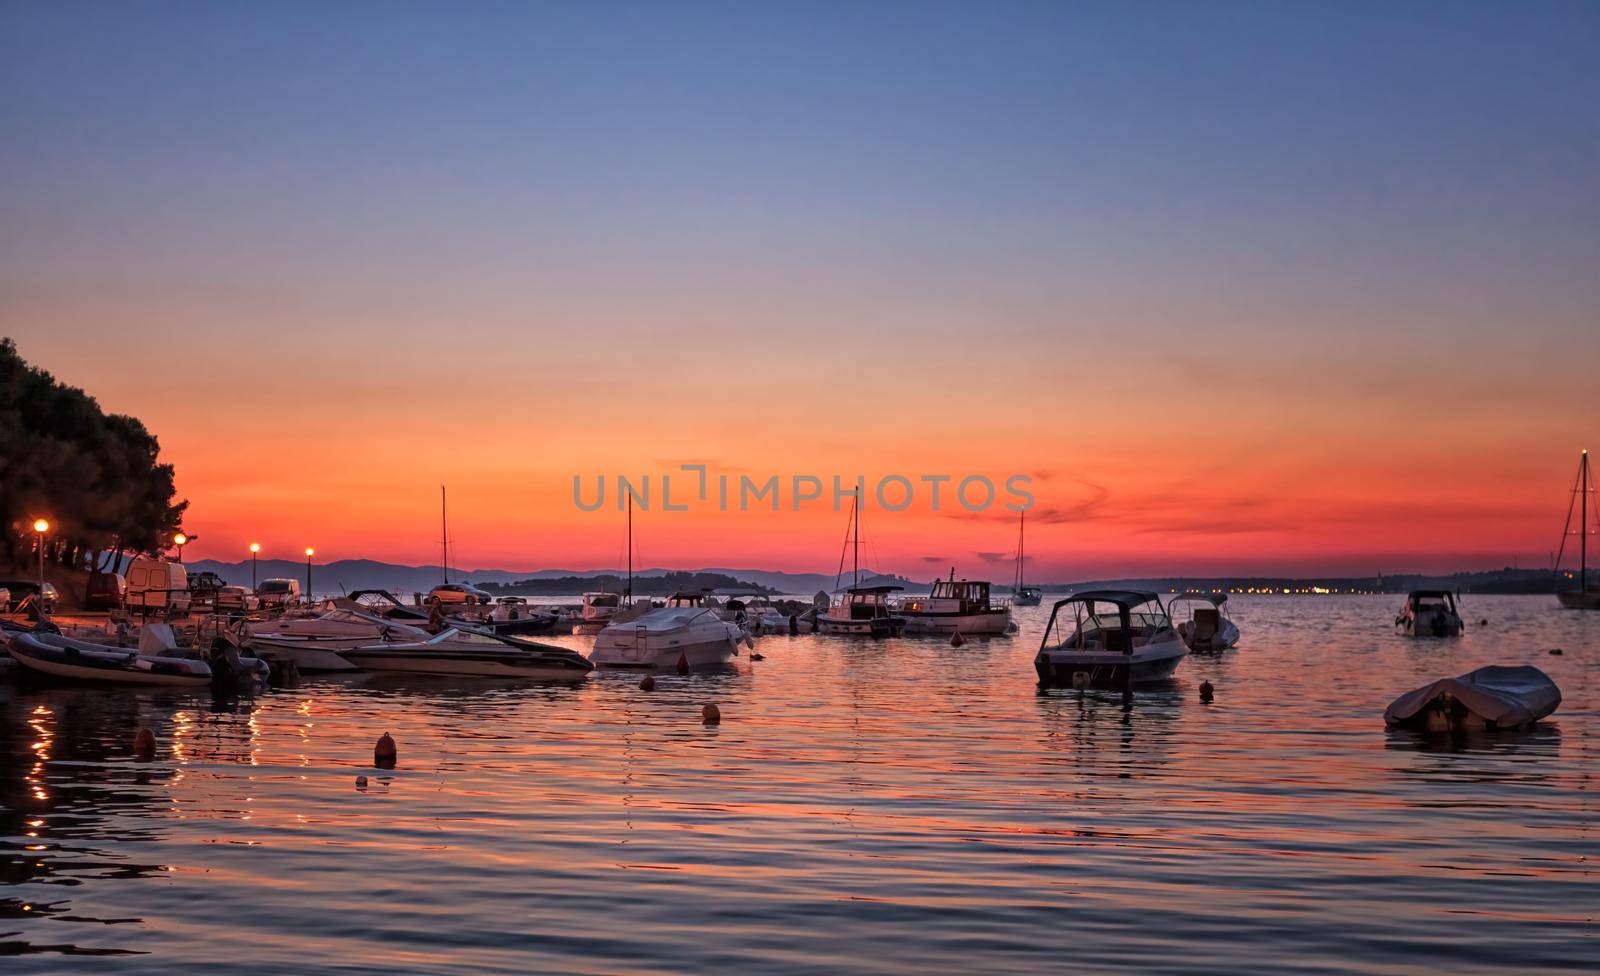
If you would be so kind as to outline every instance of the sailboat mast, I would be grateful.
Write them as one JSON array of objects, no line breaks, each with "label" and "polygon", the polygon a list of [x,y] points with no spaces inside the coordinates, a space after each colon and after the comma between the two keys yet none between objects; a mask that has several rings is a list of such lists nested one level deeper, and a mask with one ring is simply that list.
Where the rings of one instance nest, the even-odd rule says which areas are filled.
[{"label": "sailboat mast", "polygon": [[854,534],[853,581],[853,586],[860,586],[859,565],[859,547],[860,543],[859,530],[859,498],[853,502],[852,511]]},{"label": "sailboat mast", "polygon": [[630,491],[627,502],[627,579],[624,596],[628,603],[632,604],[632,593],[631,589],[633,557],[632,519],[632,496]]},{"label": "sailboat mast", "polygon": [[1587,569],[1586,543],[1589,530],[1587,517],[1589,508],[1589,463],[1588,450],[1583,450],[1581,462],[1581,488],[1579,513],[1580,531],[1580,594],[1587,594],[1586,574]]},{"label": "sailboat mast", "polygon": [[441,485],[441,555],[443,578],[444,583],[449,584],[448,573],[448,534],[447,511],[446,486]]},{"label": "sailboat mast", "polygon": [[1016,573],[1016,580],[1014,591],[1019,592],[1023,588],[1024,582],[1025,552],[1025,512],[1019,512],[1019,546]]}]

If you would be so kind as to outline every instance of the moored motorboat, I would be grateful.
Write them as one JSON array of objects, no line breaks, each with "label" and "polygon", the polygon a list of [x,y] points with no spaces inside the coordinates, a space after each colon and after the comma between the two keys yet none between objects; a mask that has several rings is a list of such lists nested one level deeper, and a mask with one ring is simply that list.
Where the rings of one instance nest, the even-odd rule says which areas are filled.
[{"label": "moored motorboat", "polygon": [[114,647],[70,638],[52,632],[12,632],[6,646],[11,656],[23,669],[53,678],[75,681],[176,687],[203,688],[212,683],[212,668],[199,658],[146,655],[134,649]]},{"label": "moored motorboat", "polygon": [[1385,723],[1392,728],[1408,728],[1433,732],[1499,731],[1526,727],[1554,712],[1561,703],[1561,691],[1544,672],[1533,666],[1486,666],[1455,678],[1441,679],[1400,696],[1385,711]]},{"label": "moored motorboat", "polygon": [[562,647],[452,628],[425,640],[399,641],[370,644],[339,652],[343,657],[358,668],[371,671],[461,677],[483,677],[555,680],[583,678],[593,667],[579,652]]},{"label": "moored motorboat", "polygon": [[1004,634],[1013,624],[1009,606],[992,602],[990,594],[991,584],[986,581],[954,580],[953,571],[950,579],[933,581],[928,597],[908,597],[895,606],[894,613],[906,620],[904,633],[947,635],[959,633],[964,636]]},{"label": "moored motorboat", "polygon": [[1171,599],[1168,604],[1169,613],[1180,635],[1192,651],[1203,653],[1222,651],[1236,646],[1240,636],[1239,630],[1227,612],[1228,595],[1224,593],[1185,592]]},{"label": "moored motorboat", "polygon": [[1445,590],[1415,590],[1409,593],[1405,603],[1395,620],[1395,624],[1407,637],[1442,637],[1457,636],[1464,632],[1464,622],[1459,614],[1454,594]]},{"label": "moored motorboat", "polygon": [[424,641],[431,635],[419,627],[341,606],[317,617],[284,618],[250,623],[247,645],[250,649],[270,659],[292,662],[297,670],[304,673],[332,673],[360,670],[341,653],[359,647],[385,642]]},{"label": "moored motorboat", "polygon": [[851,586],[824,612],[818,613],[815,619],[815,631],[820,634],[840,636],[864,636],[879,638],[899,636],[906,630],[906,618],[893,612],[888,601],[888,594],[900,590],[899,586],[889,585]]},{"label": "moored motorboat", "polygon": [[1045,685],[1120,687],[1169,679],[1189,651],[1156,593],[1146,591],[1100,590],[1081,592],[1055,603],[1035,663],[1038,680]]},{"label": "moored motorboat", "polygon": [[739,625],[722,619],[714,609],[702,605],[699,594],[676,594],[666,606],[646,611],[631,619],[612,622],[597,637],[588,659],[598,668],[658,669],[682,666],[689,668],[708,668],[726,666],[737,656],[740,642],[749,640]]}]

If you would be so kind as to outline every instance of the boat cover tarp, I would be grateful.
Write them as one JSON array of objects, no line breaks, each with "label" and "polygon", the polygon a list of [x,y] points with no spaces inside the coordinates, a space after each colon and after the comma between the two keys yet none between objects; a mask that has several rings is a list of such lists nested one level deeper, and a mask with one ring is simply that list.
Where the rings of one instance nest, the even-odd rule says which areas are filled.
[{"label": "boat cover tarp", "polygon": [[1474,714],[1503,728],[1527,724],[1553,713],[1561,702],[1561,693],[1556,684],[1539,668],[1530,666],[1505,667],[1490,665],[1454,678],[1440,679],[1397,698],[1385,711],[1385,720],[1390,725],[1403,724],[1422,714],[1441,696],[1448,696],[1463,705]]}]

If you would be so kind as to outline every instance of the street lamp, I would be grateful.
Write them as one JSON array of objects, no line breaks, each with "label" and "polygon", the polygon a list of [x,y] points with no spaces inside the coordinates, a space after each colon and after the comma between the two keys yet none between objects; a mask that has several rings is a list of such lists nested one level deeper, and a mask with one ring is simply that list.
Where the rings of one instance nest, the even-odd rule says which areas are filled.
[{"label": "street lamp", "polygon": [[262,545],[252,542],[249,547],[252,558],[252,592],[257,588],[257,559]]},{"label": "street lamp", "polygon": [[44,568],[44,537],[50,528],[50,524],[45,518],[37,518],[33,524],[33,528],[37,535],[37,543],[39,575],[40,600],[42,605],[45,579]]},{"label": "street lamp", "polygon": [[190,537],[181,531],[174,534],[173,541],[178,551],[177,563],[183,564],[183,547],[190,541]]},{"label": "street lamp", "polygon": [[312,599],[312,565],[311,560],[315,553],[314,548],[308,547],[305,549],[306,561],[306,591],[305,596],[308,601]]}]

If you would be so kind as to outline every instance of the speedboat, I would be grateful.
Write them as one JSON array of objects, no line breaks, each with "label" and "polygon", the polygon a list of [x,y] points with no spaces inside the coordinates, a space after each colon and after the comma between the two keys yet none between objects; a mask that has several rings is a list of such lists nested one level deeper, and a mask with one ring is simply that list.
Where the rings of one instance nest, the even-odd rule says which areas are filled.
[{"label": "speedboat", "polygon": [[1178,632],[1192,652],[1218,652],[1234,647],[1240,638],[1239,630],[1227,613],[1228,596],[1224,593],[1185,592],[1173,598],[1168,605],[1171,616],[1175,619]]},{"label": "speedboat", "polygon": [[866,636],[881,638],[901,635],[906,630],[906,617],[892,614],[887,595],[903,588],[891,585],[872,586],[854,586],[847,588],[841,598],[815,617],[815,631],[820,634]]},{"label": "speedboat", "polygon": [[582,599],[582,619],[589,623],[606,621],[621,608],[621,594],[600,591],[584,593]]},{"label": "speedboat", "polygon": [[562,647],[484,633],[451,628],[424,640],[406,640],[367,644],[340,652],[354,667],[370,671],[462,677],[490,677],[552,680],[581,678],[594,668],[579,652]]},{"label": "speedboat", "polygon": [[532,606],[524,597],[508,596],[498,599],[483,626],[495,633],[507,635],[545,632],[553,629],[558,613],[552,609]]},{"label": "speedboat", "polygon": [[340,607],[313,618],[284,618],[250,623],[247,643],[250,648],[269,658],[293,662],[298,671],[306,673],[328,673],[360,670],[343,655],[344,651],[381,642],[424,641],[431,635],[419,627],[352,609]]},{"label": "speedboat", "polygon": [[1454,594],[1444,590],[1415,590],[1409,594],[1405,604],[1394,622],[1407,637],[1438,637],[1459,636],[1464,630],[1464,623],[1458,612]]},{"label": "speedboat", "polygon": [[1081,592],[1055,603],[1034,665],[1041,685],[1120,687],[1170,678],[1189,650],[1156,593],[1147,591],[1095,590]]},{"label": "speedboat", "polygon": [[739,625],[748,632],[756,634],[770,634],[789,633],[789,617],[764,596],[730,598],[724,605],[723,618]]},{"label": "speedboat", "polygon": [[596,667],[646,669],[681,667],[694,668],[711,668],[729,665],[737,655],[739,642],[750,640],[739,625],[722,619],[715,609],[705,606],[700,594],[676,594],[666,606],[648,610],[631,619],[612,622],[599,634],[588,658]]},{"label": "speedboat", "polygon": [[1544,672],[1533,666],[1487,666],[1455,678],[1441,679],[1397,698],[1385,711],[1385,723],[1392,728],[1408,728],[1432,732],[1498,731],[1526,727],[1554,712],[1562,700],[1559,688]]},{"label": "speedboat", "polygon": [[134,649],[114,647],[75,639],[49,632],[12,632],[6,646],[11,656],[22,668],[55,678],[81,681],[176,687],[205,688],[212,683],[212,670],[206,662],[196,657],[177,657],[146,655]]},{"label": "speedboat", "polygon": [[991,602],[989,581],[955,581],[952,574],[951,580],[934,580],[928,597],[906,598],[895,609],[895,614],[905,618],[906,634],[971,635],[995,635],[1005,633],[1012,625],[1010,608],[1004,604],[997,605]]}]

